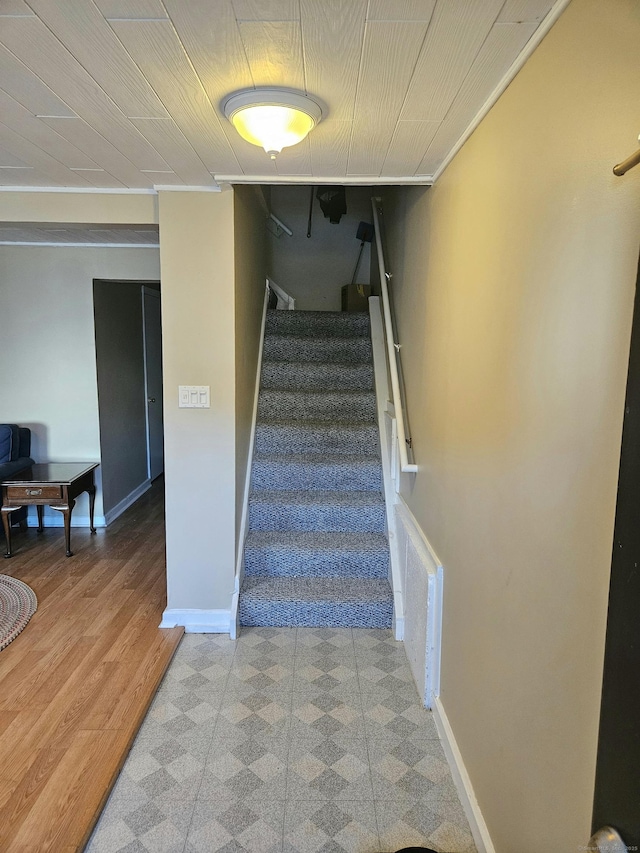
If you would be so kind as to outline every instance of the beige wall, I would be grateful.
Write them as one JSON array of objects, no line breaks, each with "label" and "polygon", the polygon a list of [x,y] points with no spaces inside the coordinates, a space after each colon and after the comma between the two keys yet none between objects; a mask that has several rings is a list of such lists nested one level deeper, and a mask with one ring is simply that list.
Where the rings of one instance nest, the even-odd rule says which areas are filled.
[{"label": "beige wall", "polygon": [[[16,422],[32,428],[32,457],[38,461],[100,460],[100,450],[93,308],[93,279],[159,279],[159,253],[157,248],[87,248],[0,246],[0,341],[2,345],[4,368],[0,373],[0,422]],[[88,502],[83,494],[73,515],[78,519],[88,514]],[[102,516],[102,495],[99,489],[96,504],[96,516]],[[48,510],[55,521],[60,515]]]},{"label": "beige wall", "polygon": [[251,432],[262,315],[265,294],[266,264],[266,235],[265,216],[257,195],[257,188],[246,186],[238,186],[234,190],[235,294],[235,312],[236,452],[236,540],[240,546],[239,538]]},{"label": "beige wall", "polygon": [[[234,257],[233,193],[167,192],[159,193],[160,243],[162,294],[167,572],[168,609],[228,609],[234,585],[235,551],[235,395]],[[178,409],[178,385],[210,385],[211,404],[210,409]]]},{"label": "beige wall", "polygon": [[387,227],[394,223],[390,252],[418,476],[405,479],[401,492],[445,566],[441,698],[498,853],[565,853],[587,843],[590,831],[608,585],[628,348],[640,234],[640,168],[621,179],[611,175],[612,165],[634,151],[639,127],[637,72],[640,12],[635,0],[615,0],[604,7],[598,0],[575,0],[434,187],[387,194]]},{"label": "beige wall", "polygon": [[100,192],[90,193],[76,192],[32,192],[8,191],[0,193],[0,222],[43,222],[76,223],[139,224],[158,224],[157,197],[152,193],[134,193]]}]

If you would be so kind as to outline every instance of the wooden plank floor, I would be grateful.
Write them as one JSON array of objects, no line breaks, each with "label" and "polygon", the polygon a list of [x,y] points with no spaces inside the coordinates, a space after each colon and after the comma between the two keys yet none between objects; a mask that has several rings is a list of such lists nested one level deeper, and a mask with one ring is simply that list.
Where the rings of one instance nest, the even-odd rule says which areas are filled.
[{"label": "wooden plank floor", "polygon": [[88,530],[72,529],[73,558],[65,558],[62,529],[15,532],[15,557],[0,562],[0,573],[11,575],[30,585],[38,599],[38,610],[24,631],[0,655],[0,852],[5,853],[69,853],[83,850],[144,716],[183,633],[183,628],[159,630],[158,626],[166,601],[163,483],[161,479],[108,529],[91,536]]}]

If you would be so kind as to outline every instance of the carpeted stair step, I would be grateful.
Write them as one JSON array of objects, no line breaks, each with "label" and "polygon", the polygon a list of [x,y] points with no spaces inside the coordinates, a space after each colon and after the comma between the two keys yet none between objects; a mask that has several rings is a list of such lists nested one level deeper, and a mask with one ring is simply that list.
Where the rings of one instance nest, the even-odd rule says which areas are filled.
[{"label": "carpeted stair step", "polygon": [[389,570],[389,550],[385,536],[380,533],[358,533],[305,531],[301,532],[271,531],[253,531],[248,534],[245,546],[245,575],[267,577],[354,577],[387,579]]},{"label": "carpeted stair step", "polygon": [[278,490],[253,492],[249,499],[249,530],[294,531],[359,531],[385,532],[386,516],[383,495],[375,492]]},{"label": "carpeted stair step", "polygon": [[323,626],[385,628],[392,626],[393,595],[389,580],[389,556],[376,409],[369,315],[344,312],[271,311],[267,314],[248,513],[248,533],[244,549],[245,574],[239,597],[240,625]]},{"label": "carpeted stair step", "polygon": [[258,420],[272,420],[285,412],[290,422],[304,420],[338,422],[376,422],[376,399],[374,391],[287,391],[263,390],[259,392],[258,409]]},{"label": "carpeted stair step", "polygon": [[267,312],[265,330],[267,335],[274,334],[342,337],[365,336],[370,335],[370,322],[368,313],[364,312],[289,311],[270,310]]},{"label": "carpeted stair step", "polygon": [[394,598],[388,580],[359,578],[278,578],[245,577],[239,601],[239,619],[242,626],[281,626],[391,628]]},{"label": "carpeted stair step", "polygon": [[369,363],[344,363],[300,362],[279,361],[275,362],[263,361],[261,377],[261,389],[286,390],[372,390],[374,386],[373,366]]},{"label": "carpeted stair step", "polygon": [[373,455],[336,454],[295,454],[273,453],[271,454],[256,454],[253,461],[252,476],[252,487],[254,491],[287,489],[306,490],[322,490],[381,491],[383,485],[380,458]]},{"label": "carpeted stair step", "polygon": [[320,453],[366,455],[379,452],[379,437],[377,423],[350,423],[336,424],[305,422],[294,423],[284,420],[257,422],[255,437],[255,453],[260,454],[287,451],[294,454],[305,453]]},{"label": "carpeted stair step", "polygon": [[352,363],[371,362],[372,358],[371,339],[365,336],[348,338],[334,337],[311,337],[287,335],[271,334],[264,338],[263,353],[263,360],[270,361],[328,362]]}]

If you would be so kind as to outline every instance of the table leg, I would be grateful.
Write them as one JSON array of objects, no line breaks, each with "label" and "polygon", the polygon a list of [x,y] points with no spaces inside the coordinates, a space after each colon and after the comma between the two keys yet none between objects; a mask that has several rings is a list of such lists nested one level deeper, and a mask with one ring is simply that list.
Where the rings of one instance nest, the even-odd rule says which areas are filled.
[{"label": "table leg", "polygon": [[51,508],[61,512],[63,516],[65,536],[65,546],[66,556],[69,557],[73,556],[73,552],[71,551],[70,542],[71,514],[76,501],[70,500],[67,505],[59,506],[51,506]]},{"label": "table leg", "polygon": [[5,558],[9,558],[12,556],[11,543],[11,536],[10,513],[15,509],[14,507],[8,508],[3,507],[1,511],[6,543],[6,549]]},{"label": "table leg", "polygon": [[94,508],[95,506],[96,488],[94,484],[92,488],[87,489],[89,496],[90,527],[91,534],[95,534],[96,530],[94,526]]},{"label": "table leg", "polygon": [[38,520],[38,532],[41,533],[44,531],[44,505],[40,504],[36,505]]}]

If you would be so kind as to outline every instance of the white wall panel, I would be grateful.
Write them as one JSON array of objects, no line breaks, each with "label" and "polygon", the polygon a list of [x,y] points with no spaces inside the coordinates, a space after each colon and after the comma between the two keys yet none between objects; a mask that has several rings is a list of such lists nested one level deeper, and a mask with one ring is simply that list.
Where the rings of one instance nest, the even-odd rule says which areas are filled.
[{"label": "white wall panel", "polygon": [[34,71],[55,91],[61,87],[65,93],[65,103],[103,136],[121,150],[126,150],[128,158],[140,168],[167,168],[153,148],[141,137],[124,115],[83,67],[38,18],[5,18],[0,29],[0,42],[11,45],[11,51]]},{"label": "white wall panel", "polygon": [[186,3],[181,0],[165,0],[165,5],[170,14],[175,29],[213,107],[220,112],[220,102],[229,94],[239,89],[252,87],[254,83],[230,0],[217,0],[215,17],[211,15],[211,4],[208,0]]},{"label": "white wall panel", "polygon": [[88,186],[87,182],[40,148],[15,132],[5,124],[0,123],[0,146],[11,154],[22,159],[42,173],[47,176],[47,185],[61,184],[74,187]]},{"label": "white wall panel", "polygon": [[402,119],[442,120],[453,102],[457,92],[492,26],[503,4],[503,0],[450,0],[446,3],[437,3],[426,39],[409,88],[402,112]]},{"label": "white wall panel", "polygon": [[346,174],[352,125],[350,121],[335,122],[330,120],[321,122],[309,137],[312,165],[312,175],[317,176],[342,176]]},{"label": "white wall panel", "polygon": [[[238,164],[220,126],[220,119],[211,104],[171,24],[164,21],[123,22],[119,21],[112,24],[116,32],[159,95],[175,121],[209,170],[237,170]],[[156,168],[151,165],[144,168]]]},{"label": "white wall panel", "polygon": [[403,501],[399,501],[394,508],[401,574],[404,580],[403,596],[405,605],[404,632],[405,651],[421,698],[427,707],[431,707],[439,688],[439,680],[441,624],[440,603],[442,596],[442,569],[425,539],[425,535]]},{"label": "white wall panel", "polygon": [[167,115],[166,110],[149,84],[115,35],[110,26],[92,3],[79,3],[75,0],[31,0],[31,6],[56,36],[62,40],[67,48],[85,68],[90,68],[92,77],[127,116],[150,117],[162,117]]},{"label": "white wall panel", "polygon": [[418,170],[423,174],[432,174],[461,136],[475,116],[479,104],[483,104],[493,91],[492,82],[506,73],[512,62],[512,57],[518,53],[529,40],[536,28],[536,24],[524,23],[522,24],[496,24],[489,34],[460,89],[457,97],[445,119],[438,129]]},{"label": "white wall panel", "polygon": [[300,24],[296,21],[240,21],[239,27],[242,40],[251,71],[253,80],[256,86],[281,86],[301,90],[305,89],[304,69],[303,65]]},{"label": "white wall panel", "polygon": [[32,113],[0,89],[0,115],[4,123],[11,127],[13,131],[28,140],[42,150],[46,152],[69,168],[95,168],[99,165],[82,150],[58,134],[41,119],[33,116]]},{"label": "white wall panel", "polygon": [[269,21],[281,21],[298,20],[300,16],[298,0],[233,0],[233,7],[238,20]]},{"label": "white wall panel", "polygon": [[355,0],[346,5],[340,0],[329,0],[319,5],[311,0],[301,0],[302,22],[302,33],[306,86],[309,93],[321,96],[328,106],[328,116],[333,120],[349,120],[353,117],[354,105],[364,34],[364,21],[366,9],[366,0]]},{"label": "white wall panel", "polygon": [[167,16],[162,0],[94,0],[95,3],[106,18],[137,19],[159,19],[166,18]]},{"label": "white wall panel", "polygon": [[367,20],[390,21],[430,21],[436,0],[370,0]]},{"label": "white wall panel", "polygon": [[[4,91],[12,96],[35,115],[44,115],[71,116],[75,113],[59,98],[52,91],[36,74],[31,71],[4,46],[0,46],[0,75],[1,87]],[[5,25],[2,21],[0,29]]]},{"label": "white wall panel", "polygon": [[214,183],[211,175],[188,141],[172,119],[131,119],[133,123],[144,137],[151,143],[171,168],[182,180],[184,184],[194,186],[206,186]]},{"label": "white wall panel", "polygon": [[401,22],[370,22],[366,27],[362,63],[357,93],[348,170],[348,174],[379,175],[382,167],[402,105],[405,91],[413,72],[427,29],[427,23]]},{"label": "white wall panel", "polygon": [[498,19],[499,22],[540,22],[548,13],[554,5],[554,0],[506,0],[503,8]]},{"label": "white wall panel", "polygon": [[118,149],[105,139],[92,127],[80,118],[43,118],[42,121],[68,140],[74,140],[86,150],[91,150],[97,164],[123,182],[126,186],[141,187],[150,187],[152,183],[144,178],[139,169],[121,153]]},{"label": "white wall panel", "polygon": [[419,168],[425,153],[429,145],[440,126],[440,122],[416,121],[398,121],[382,167],[382,173],[389,176],[398,175],[413,175],[419,173]]}]

